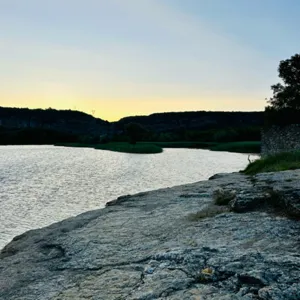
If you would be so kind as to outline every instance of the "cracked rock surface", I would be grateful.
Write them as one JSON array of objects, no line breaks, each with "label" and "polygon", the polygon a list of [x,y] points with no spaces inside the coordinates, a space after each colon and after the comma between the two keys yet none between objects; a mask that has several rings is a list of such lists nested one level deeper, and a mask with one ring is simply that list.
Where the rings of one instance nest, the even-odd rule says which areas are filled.
[{"label": "cracked rock surface", "polygon": [[[106,208],[85,213],[41,229],[30,231],[18,236],[1,251],[0,258],[0,300],[62,300],[66,299],[137,300],[159,299],[182,300],[188,299],[201,300],[249,299],[300,300],[300,225],[298,220],[300,208],[300,170],[274,173],[262,174],[252,177],[236,173],[215,175],[211,180],[129,196],[121,197],[107,204]],[[219,195],[230,195],[228,206],[223,210],[214,210],[213,196],[217,188]]]}]

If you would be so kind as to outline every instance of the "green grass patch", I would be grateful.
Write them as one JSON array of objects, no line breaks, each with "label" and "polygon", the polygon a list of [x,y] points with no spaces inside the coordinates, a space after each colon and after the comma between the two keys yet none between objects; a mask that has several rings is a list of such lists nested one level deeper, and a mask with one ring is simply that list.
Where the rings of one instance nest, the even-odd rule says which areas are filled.
[{"label": "green grass patch", "polygon": [[[214,146],[218,144],[219,143],[213,142],[192,142],[181,141],[177,142],[150,142],[160,147],[165,148],[184,148],[203,149],[209,149]],[[145,143],[147,143],[146,141]]]},{"label": "green grass patch", "polygon": [[56,146],[78,147],[84,147],[97,149],[102,150],[107,150],[111,151],[128,153],[147,154],[151,154],[160,153],[164,150],[162,148],[154,144],[148,143],[147,144],[143,143],[130,144],[125,142],[114,142],[116,143],[96,144],[92,144],[70,143],[64,143],[56,144]]},{"label": "green grass patch", "polygon": [[239,142],[221,143],[220,143],[214,146],[210,147],[210,150],[217,151],[226,151],[230,152],[247,153],[260,153],[261,142],[257,141],[243,141]]},{"label": "green grass patch", "polygon": [[259,141],[248,141],[219,143],[215,142],[189,142],[182,141],[178,142],[151,142],[158,146],[164,148],[185,148],[204,149],[208,149],[214,151],[223,151],[243,153],[260,153],[261,142]]},{"label": "green grass patch", "polygon": [[289,153],[282,153],[266,157],[255,161],[249,164],[243,172],[244,173],[248,175],[254,175],[258,173],[267,172],[272,172],[288,170],[299,169],[300,167],[300,152],[293,152]]},{"label": "green grass patch", "polygon": [[216,151],[223,151],[245,153],[260,153],[260,142],[235,142],[227,143],[205,142],[188,142],[182,141],[180,142],[139,142],[134,145],[130,144],[126,142],[113,142],[102,144],[75,143],[59,143],[55,144],[56,146],[79,147],[85,147],[106,150],[129,153],[138,153],[145,154],[160,153],[163,151],[162,148],[183,148],[202,149],[206,149]]}]

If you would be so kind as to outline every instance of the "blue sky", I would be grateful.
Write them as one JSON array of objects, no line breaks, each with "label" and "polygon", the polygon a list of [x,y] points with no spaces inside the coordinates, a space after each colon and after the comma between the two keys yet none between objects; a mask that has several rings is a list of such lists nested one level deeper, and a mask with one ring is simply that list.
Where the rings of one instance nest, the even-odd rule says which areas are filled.
[{"label": "blue sky", "polygon": [[0,53],[2,60],[0,72],[0,105],[7,106],[69,108],[90,112],[94,109],[98,117],[110,120],[115,120],[127,115],[146,114],[163,111],[214,110],[262,110],[266,104],[265,98],[270,96],[270,85],[277,82],[277,67],[280,60],[290,57],[300,49],[299,26],[300,2],[295,0],[280,1],[272,0],[90,0],[0,0]]}]

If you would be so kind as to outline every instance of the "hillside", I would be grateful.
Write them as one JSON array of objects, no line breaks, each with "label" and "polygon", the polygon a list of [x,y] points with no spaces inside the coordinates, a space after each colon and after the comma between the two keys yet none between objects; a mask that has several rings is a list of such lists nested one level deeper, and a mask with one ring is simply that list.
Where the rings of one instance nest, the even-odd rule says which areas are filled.
[{"label": "hillside", "polygon": [[116,122],[109,122],[82,112],[69,110],[14,108],[8,108],[0,107],[0,144],[50,144],[63,142],[88,143],[98,143],[104,140],[121,141],[127,141],[128,137],[125,131],[126,124],[131,123],[138,123],[144,128],[144,134],[140,137],[142,141],[195,141],[233,142],[238,141],[256,141],[260,140],[260,129],[263,124],[263,112],[208,112],[204,111],[188,112],[177,112],[157,113],[146,116],[131,116],[123,118]]},{"label": "hillside", "polygon": [[84,135],[88,134],[91,135],[97,135],[101,132],[105,131],[106,133],[110,123],[82,112],[69,110],[41,109],[15,108],[10,108],[0,107],[0,126],[7,128],[39,128],[55,130],[60,132]]},{"label": "hillside", "polygon": [[156,132],[169,131],[173,131],[182,128],[193,130],[200,130],[217,129],[227,127],[254,126],[262,126],[264,121],[264,112],[224,112],[202,111],[196,111],[194,112],[177,112],[157,113],[146,116],[132,116],[123,118],[117,122],[114,123],[117,128],[121,128],[126,124],[132,122],[139,123],[148,129]]},{"label": "hillside", "polygon": [[264,112],[213,112],[199,111],[197,112],[180,112],[158,113],[152,114],[148,116],[137,116],[127,117],[113,123],[111,128],[113,133],[122,134],[128,123],[138,123],[145,129],[145,133],[141,140],[148,141],[173,142],[178,141],[209,142],[226,142],[249,141],[259,141],[261,128],[264,123]]}]

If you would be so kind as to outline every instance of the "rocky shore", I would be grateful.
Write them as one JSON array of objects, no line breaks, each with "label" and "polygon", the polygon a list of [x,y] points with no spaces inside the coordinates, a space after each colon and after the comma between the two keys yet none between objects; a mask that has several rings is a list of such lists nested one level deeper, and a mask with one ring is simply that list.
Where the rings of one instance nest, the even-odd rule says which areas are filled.
[{"label": "rocky shore", "polygon": [[106,208],[85,213],[44,228],[27,232],[17,237],[3,249],[0,255],[0,299],[7,300],[56,300],[70,299],[132,300],[165,299],[180,300],[249,299],[300,300],[300,223],[300,170],[260,174],[253,177],[237,173],[216,175],[207,181],[128,196],[121,197],[107,204]]}]

